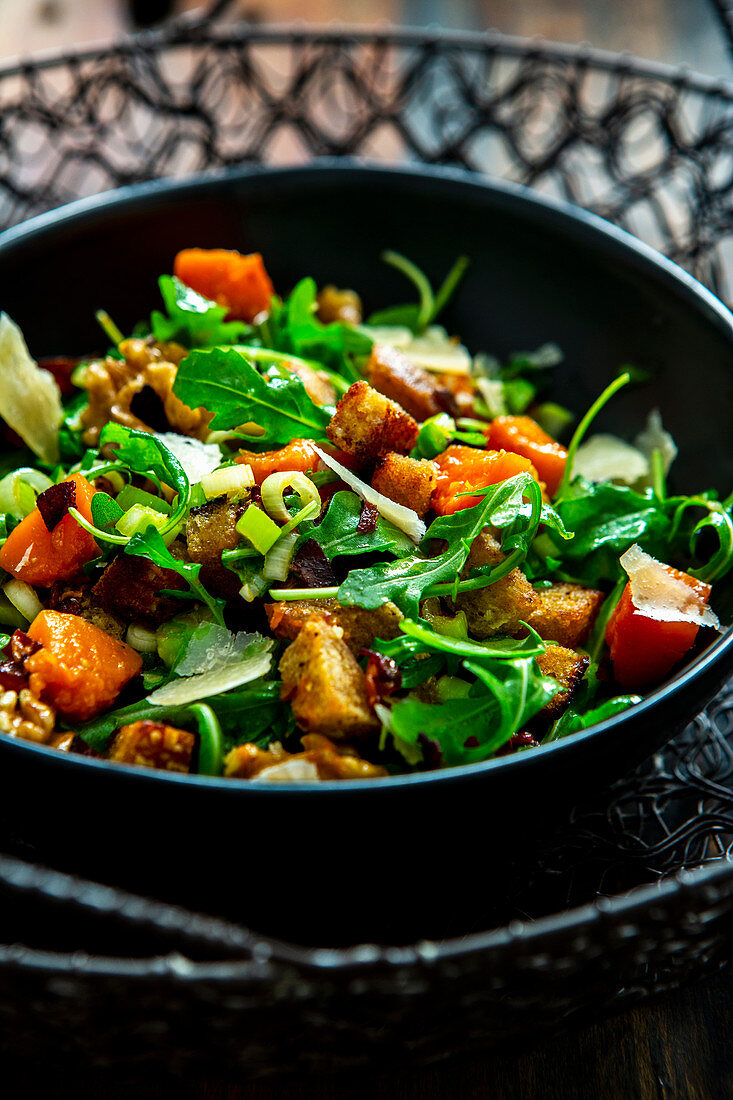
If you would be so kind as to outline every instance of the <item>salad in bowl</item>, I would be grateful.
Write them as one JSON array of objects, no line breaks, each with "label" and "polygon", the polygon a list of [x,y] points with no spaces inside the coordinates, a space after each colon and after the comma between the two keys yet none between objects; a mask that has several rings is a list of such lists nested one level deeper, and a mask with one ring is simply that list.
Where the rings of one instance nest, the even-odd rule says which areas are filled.
[{"label": "salad in bowl", "polygon": [[716,583],[733,565],[732,500],[707,489],[682,497],[666,485],[676,448],[656,408],[623,439],[593,431],[594,418],[622,387],[645,382],[639,365],[623,367],[582,417],[546,397],[561,350],[550,344],[502,363],[447,332],[437,321],[470,265],[461,256],[436,291],[416,265],[393,251],[383,257],[412,283],[410,301],[364,318],[358,293],[302,279],[286,296],[276,292],[260,255],[187,247],[159,282],[163,305],[126,336],[105,311],[97,315],[111,347],[99,358],[34,361],[17,326],[5,314],[0,321],[0,415],[6,427],[0,493],[0,734],[123,764],[266,783],[372,778],[475,763],[566,737],[632,706],[661,683],[720,627],[711,605]]}]

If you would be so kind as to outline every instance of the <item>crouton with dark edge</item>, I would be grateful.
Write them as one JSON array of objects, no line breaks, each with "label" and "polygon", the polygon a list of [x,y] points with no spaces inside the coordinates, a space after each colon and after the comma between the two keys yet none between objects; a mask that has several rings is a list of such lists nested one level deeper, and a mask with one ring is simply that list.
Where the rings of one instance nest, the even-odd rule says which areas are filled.
[{"label": "crouton with dark edge", "polygon": [[400,351],[388,345],[374,345],[367,366],[367,374],[372,386],[381,393],[395,401],[419,422],[439,413],[451,410],[450,393],[443,388],[428,371],[415,365]]},{"label": "crouton with dark edge", "polygon": [[526,620],[543,639],[555,641],[573,650],[586,643],[605,597],[603,592],[568,582],[557,582],[544,589],[535,589],[539,604]]},{"label": "crouton with dark edge", "polygon": [[372,488],[400,504],[413,509],[421,518],[429,510],[431,497],[437,483],[437,471],[434,463],[428,460],[415,459],[392,452],[383,457],[378,464],[372,479]]},{"label": "crouton with dark edge", "polygon": [[556,680],[564,688],[548,702],[540,713],[554,720],[560,716],[569,704],[582,679],[590,660],[587,655],[579,654],[568,648],[558,645],[548,645],[544,653],[537,657],[537,662],[543,674]]},{"label": "crouton with dark edge", "polygon": [[399,625],[402,615],[393,603],[387,602],[377,609],[367,610],[352,606],[342,606],[335,598],[295,601],[284,601],[265,605],[270,627],[276,637],[292,641],[297,637],[306,622],[313,618],[322,618],[329,626],[337,626],[342,629],[344,642],[357,657],[363,649],[371,648],[375,638],[390,640],[400,635]]},{"label": "crouton with dark edge", "polygon": [[[526,633],[520,626],[521,621],[525,623],[539,604],[537,593],[521,571],[517,568],[487,587],[462,593],[455,602],[455,609],[465,612],[469,633],[482,640],[499,632],[510,633]],[[496,539],[487,531],[483,531],[475,540],[461,576],[468,576],[471,568],[499,565],[505,558]]]},{"label": "crouton with dark edge", "polygon": [[342,628],[319,619],[312,619],[303,625],[296,639],[285,651],[279,665],[282,681],[282,698],[290,700],[296,721],[304,731],[324,734],[339,740],[364,735],[377,730],[380,724],[368,703],[364,674],[344,639]]},{"label": "crouton with dark edge", "polygon": [[336,411],[327,428],[327,436],[331,443],[348,454],[353,455],[361,465],[367,465],[392,451],[403,453],[409,452],[415,444],[419,430],[416,421],[395,403],[376,391],[366,381],[361,380],[352,384],[336,406]]},{"label": "crouton with dark edge", "polygon": [[228,500],[224,495],[191,510],[186,525],[186,537],[189,556],[193,562],[202,564],[201,579],[215,594],[227,598],[235,598],[241,586],[238,576],[222,564],[222,551],[234,549],[241,540],[236,530],[236,523],[246,510],[246,504]]},{"label": "crouton with dark edge", "polygon": [[156,626],[170,618],[181,608],[181,603],[174,598],[160,594],[162,590],[186,590],[187,584],[175,571],[161,568],[144,558],[123,554],[116,557],[106,569],[91,591],[92,598],[109,613],[123,620]]},{"label": "crouton with dark edge", "polygon": [[252,779],[268,768],[294,760],[305,761],[315,765],[321,780],[383,777],[388,774],[385,768],[365,760],[351,746],[334,744],[329,738],[319,734],[308,734],[301,739],[305,751],[294,754],[285,751],[279,743],[275,742],[263,750],[250,742],[233,748],[226,757],[224,773],[226,777]]}]

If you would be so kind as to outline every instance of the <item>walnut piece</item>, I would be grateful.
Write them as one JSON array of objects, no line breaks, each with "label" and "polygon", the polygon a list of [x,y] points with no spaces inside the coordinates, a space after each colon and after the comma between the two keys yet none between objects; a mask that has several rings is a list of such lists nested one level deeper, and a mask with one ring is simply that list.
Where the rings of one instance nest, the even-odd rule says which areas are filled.
[{"label": "walnut piece", "polygon": [[0,733],[12,736],[39,744],[46,744],[50,742],[54,733],[56,715],[54,709],[41,701],[26,687],[19,692],[9,691],[0,692]]},{"label": "walnut piece", "polygon": [[211,414],[202,409],[191,409],[172,393],[178,365],[186,353],[184,348],[174,343],[158,343],[151,339],[130,338],[119,344],[122,360],[110,356],[89,364],[85,369],[82,383],[89,395],[89,404],[82,414],[83,440],[89,446],[97,446],[102,427],[111,420],[129,427],[145,430],[162,428],[166,426],[146,422],[139,409],[137,413],[132,410],[133,400],[147,389],[153,403],[158,403],[170,430],[201,439],[206,437]]},{"label": "walnut piece", "polygon": [[110,761],[185,773],[189,772],[195,740],[193,733],[162,723],[149,720],[140,720],[124,726],[118,730],[109,748],[107,756]]}]

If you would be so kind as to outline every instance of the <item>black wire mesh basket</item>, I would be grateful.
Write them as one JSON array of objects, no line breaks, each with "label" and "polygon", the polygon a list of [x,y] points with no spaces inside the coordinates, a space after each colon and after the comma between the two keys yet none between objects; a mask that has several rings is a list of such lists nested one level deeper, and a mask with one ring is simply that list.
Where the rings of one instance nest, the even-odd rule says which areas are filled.
[{"label": "black wire mesh basket", "polygon": [[[459,940],[397,948],[307,949],[277,942],[235,926],[40,868],[6,836],[0,863],[0,1050],[32,1057],[42,1032],[46,1062],[82,1057],[98,1065],[154,1065],[189,1071],[271,1073],[430,1060],[497,1045],[625,1005],[727,964],[733,940],[733,684],[680,736],[635,773],[576,810],[531,867],[519,865],[491,915],[491,930]],[[725,300],[733,295],[733,85],[623,56],[492,35],[254,27],[191,19],[105,47],[48,57],[0,70],[0,223],[5,226],[78,197],[132,182],[249,162],[295,163],[317,156],[347,155],[457,166],[517,181],[581,205],[630,230],[687,268]]]}]

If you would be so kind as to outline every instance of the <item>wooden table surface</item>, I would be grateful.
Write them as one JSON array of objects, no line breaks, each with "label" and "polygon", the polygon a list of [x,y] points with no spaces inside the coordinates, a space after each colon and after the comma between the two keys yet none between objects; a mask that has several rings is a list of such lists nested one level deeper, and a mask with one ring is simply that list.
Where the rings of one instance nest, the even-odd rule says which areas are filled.
[{"label": "wooden table surface", "polygon": [[43,1071],[42,1040],[39,1036],[39,1057],[37,1065],[0,1065],[0,1094],[7,1100],[30,1097],[116,1100],[358,1100],[420,1100],[486,1097],[495,1100],[590,1100],[729,1100],[733,1095],[733,970],[727,969],[713,978],[588,1027],[558,1037],[533,1042],[529,1035],[524,1052],[477,1057],[468,1062],[451,1060],[427,1070],[406,1067],[386,1073],[376,1064],[370,1074],[292,1079],[286,1082],[250,1082],[243,1080],[197,1081],[176,1079],[144,1080],[119,1073],[91,1073],[81,1064],[72,1072],[50,1078]]}]

